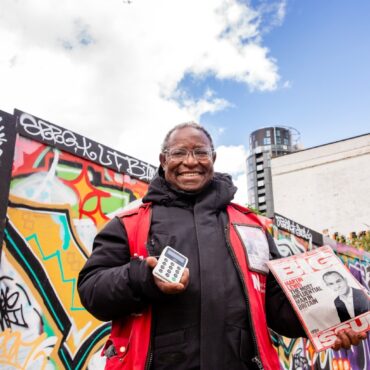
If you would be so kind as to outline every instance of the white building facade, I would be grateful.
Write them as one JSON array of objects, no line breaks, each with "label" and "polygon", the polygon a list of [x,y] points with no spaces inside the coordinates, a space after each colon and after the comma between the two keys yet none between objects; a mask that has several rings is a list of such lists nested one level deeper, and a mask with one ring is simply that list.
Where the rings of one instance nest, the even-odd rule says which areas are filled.
[{"label": "white building facade", "polygon": [[363,135],[285,155],[271,160],[271,167],[274,203],[274,211],[319,232],[327,232],[331,234],[335,232],[346,235],[352,232],[357,232],[370,229],[370,134]]}]

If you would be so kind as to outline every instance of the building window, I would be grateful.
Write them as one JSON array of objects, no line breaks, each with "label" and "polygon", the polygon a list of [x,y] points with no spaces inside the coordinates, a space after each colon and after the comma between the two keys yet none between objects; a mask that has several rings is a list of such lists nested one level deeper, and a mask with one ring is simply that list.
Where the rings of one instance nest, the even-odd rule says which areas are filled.
[{"label": "building window", "polygon": [[270,137],[270,130],[266,130],[266,137]]},{"label": "building window", "polygon": [[289,141],[288,138],[284,138],[284,145],[289,145]]},{"label": "building window", "polygon": [[277,129],[276,132],[276,136],[280,137],[281,133],[280,130]]},{"label": "building window", "polygon": [[271,143],[271,138],[269,138],[265,137],[264,140],[264,145],[270,145]]}]

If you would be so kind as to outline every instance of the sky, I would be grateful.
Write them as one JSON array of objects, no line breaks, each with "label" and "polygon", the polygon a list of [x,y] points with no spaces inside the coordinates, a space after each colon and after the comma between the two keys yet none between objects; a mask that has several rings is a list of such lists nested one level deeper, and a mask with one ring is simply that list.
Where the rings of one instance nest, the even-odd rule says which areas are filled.
[{"label": "sky", "polygon": [[213,135],[217,153],[216,170],[231,173],[238,190],[235,200],[243,204],[248,203],[245,161],[248,151],[248,139],[251,132],[262,127],[279,125],[292,127],[300,133],[301,144],[306,148],[370,132],[370,23],[368,19],[370,4],[369,0],[260,0],[246,1],[238,0],[0,0],[0,109],[12,113],[14,108],[30,113],[157,166],[160,145],[167,131],[176,124],[193,120],[202,124]]}]

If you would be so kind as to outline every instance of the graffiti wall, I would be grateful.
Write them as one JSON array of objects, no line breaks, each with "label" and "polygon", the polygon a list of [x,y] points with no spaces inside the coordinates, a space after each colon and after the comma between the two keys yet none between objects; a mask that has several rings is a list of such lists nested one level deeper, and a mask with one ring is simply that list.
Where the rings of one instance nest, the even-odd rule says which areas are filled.
[{"label": "graffiti wall", "polygon": [[6,213],[8,201],[9,188],[11,176],[11,172],[14,152],[16,135],[15,117],[5,112],[0,111],[0,180],[1,178],[0,185],[0,251],[1,249],[2,241],[6,218]]},{"label": "graffiti wall", "polygon": [[119,211],[129,203],[143,196],[148,184],[156,169],[148,164],[106,147],[26,113],[15,111],[13,127],[17,132],[11,178],[8,188],[7,223],[5,228],[1,254],[0,292],[1,296],[0,369],[101,369],[104,364],[99,351],[110,329],[110,325],[96,320],[82,307],[76,290],[77,276],[91,250],[93,238],[98,230]]},{"label": "graffiti wall", "polygon": [[[277,246],[281,255],[286,256],[307,251],[325,244],[330,245],[346,266],[361,284],[370,290],[370,254],[345,245],[340,244],[331,239],[324,237],[316,232],[294,222],[281,215],[275,215],[274,222],[266,221],[270,228]],[[278,352],[282,368],[288,370],[365,370],[370,368],[370,340],[369,338],[356,347],[352,346],[350,350],[343,350],[337,351],[329,350],[318,353],[316,353],[309,340],[305,339],[290,339],[273,334],[272,338]]]},{"label": "graffiti wall", "polygon": [[[110,330],[110,324],[97,321],[82,307],[76,290],[77,276],[91,251],[93,238],[106,222],[129,203],[141,198],[145,193],[149,182],[156,170],[153,166],[107,147],[27,113],[15,109],[14,116],[0,111],[0,209],[0,243],[1,253],[0,276],[0,369],[41,370],[66,369],[70,370],[87,369],[92,370],[104,368],[105,359],[100,356],[101,348]],[[328,242],[358,280],[369,289],[370,285],[370,254],[327,240],[319,234],[277,214],[273,223],[270,219],[262,218],[273,235],[281,255],[285,256],[305,251]],[[287,339],[273,333],[273,340],[279,354],[282,369],[291,370],[326,369],[330,370],[369,369],[369,340],[348,351],[328,351],[317,354],[307,339]]]}]

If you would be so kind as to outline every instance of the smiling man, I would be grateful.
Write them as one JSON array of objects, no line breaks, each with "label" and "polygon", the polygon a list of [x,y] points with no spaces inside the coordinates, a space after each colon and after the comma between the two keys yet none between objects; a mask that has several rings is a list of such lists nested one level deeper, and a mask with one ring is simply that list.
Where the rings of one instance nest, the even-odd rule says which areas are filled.
[{"label": "smiling man", "polygon": [[162,152],[160,155],[160,162],[164,172],[165,178],[169,184],[181,191],[196,192],[203,189],[212,179],[214,175],[213,164],[216,158],[216,154],[214,151],[213,144],[205,132],[190,126],[181,129],[171,130],[166,137],[162,147]]},{"label": "smiling man", "polygon": [[[82,304],[99,320],[113,320],[112,331],[103,351],[107,358],[106,369],[202,370],[250,370],[256,369],[275,370],[280,368],[277,354],[271,343],[268,327],[286,336],[297,337],[305,334],[286,297],[266,267],[266,259],[279,257],[275,244],[257,216],[248,209],[231,203],[236,190],[228,174],[215,173],[213,168],[216,157],[211,136],[203,127],[194,122],[175,126],[166,136],[159,156],[160,168],[152,181],[140,207],[122,214],[110,221],[95,238],[93,252],[79,276],[78,287]],[[157,258],[166,246],[170,246],[188,258],[188,266],[179,283],[164,282],[153,275],[152,270],[157,264]],[[341,333],[335,346],[348,348],[363,339],[351,333]],[[250,228],[261,231],[246,241],[238,231],[242,227],[247,236]],[[247,259],[251,244],[264,252]]]}]

